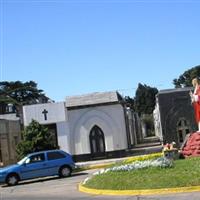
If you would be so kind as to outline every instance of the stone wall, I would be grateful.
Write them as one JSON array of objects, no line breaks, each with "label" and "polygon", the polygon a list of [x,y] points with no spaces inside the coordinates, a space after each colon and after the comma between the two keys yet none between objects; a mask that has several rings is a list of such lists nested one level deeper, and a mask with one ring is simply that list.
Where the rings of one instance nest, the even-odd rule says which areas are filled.
[{"label": "stone wall", "polygon": [[20,122],[18,121],[4,120],[0,120],[0,162],[5,166],[9,164],[15,163],[17,161],[16,146],[19,142],[21,140],[20,127]]}]

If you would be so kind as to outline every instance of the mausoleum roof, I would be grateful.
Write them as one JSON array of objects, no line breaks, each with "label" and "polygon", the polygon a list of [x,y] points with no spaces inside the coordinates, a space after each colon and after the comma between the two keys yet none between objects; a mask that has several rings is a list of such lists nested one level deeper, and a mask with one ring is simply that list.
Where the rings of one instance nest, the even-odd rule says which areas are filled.
[{"label": "mausoleum roof", "polygon": [[191,87],[187,87],[185,88],[180,88],[170,89],[160,90],[159,93],[160,94],[174,93],[188,91],[193,90],[193,88]]},{"label": "mausoleum roof", "polygon": [[111,91],[113,92],[97,92],[83,95],[71,96],[66,97],[66,107],[70,108],[71,107],[76,107],[89,106],[101,104],[108,104],[120,102],[122,99],[121,95],[117,92],[115,91]]}]

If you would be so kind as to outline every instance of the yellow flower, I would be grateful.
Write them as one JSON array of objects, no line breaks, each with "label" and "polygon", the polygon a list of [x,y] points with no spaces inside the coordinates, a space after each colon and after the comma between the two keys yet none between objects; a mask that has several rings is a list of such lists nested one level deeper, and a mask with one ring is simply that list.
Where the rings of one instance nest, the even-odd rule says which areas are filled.
[{"label": "yellow flower", "polygon": [[155,159],[163,156],[163,153],[153,153],[155,154],[151,154],[139,156],[137,156],[130,157],[122,162],[125,164],[131,163],[137,161],[142,161],[146,160]]}]

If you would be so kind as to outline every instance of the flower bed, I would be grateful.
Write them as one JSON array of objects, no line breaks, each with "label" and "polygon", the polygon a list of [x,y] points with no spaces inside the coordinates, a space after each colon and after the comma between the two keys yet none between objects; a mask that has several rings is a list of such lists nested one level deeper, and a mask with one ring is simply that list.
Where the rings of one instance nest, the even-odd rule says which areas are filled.
[{"label": "flower bed", "polygon": [[[175,163],[172,165],[165,165],[165,159],[163,159],[163,165],[157,164],[162,160],[158,159],[155,163],[155,160],[151,161],[135,162],[129,165],[129,167],[119,168],[115,171],[107,171],[103,170],[99,173],[94,174],[91,178],[84,181],[84,187],[87,188],[107,190],[137,190],[171,188],[179,187],[183,187],[200,186],[200,180],[198,174],[200,174],[200,168],[194,166],[200,166],[200,157],[195,158],[187,159],[181,159],[173,161],[169,161]],[[130,165],[138,169],[129,170]],[[113,166],[112,169],[120,166]],[[141,163],[137,166],[136,163]],[[153,164],[158,163],[155,165]]]},{"label": "flower bed", "polygon": [[[173,162],[170,160],[163,157],[161,157],[159,158],[150,160],[138,161],[133,162],[133,160],[131,164],[125,164],[117,166],[111,167],[112,168],[103,169],[99,171],[94,173],[93,176],[95,176],[108,173],[109,172],[126,171],[131,171],[146,168],[155,167],[164,168],[168,168],[173,166]],[[84,180],[83,184],[86,184],[87,181],[91,179],[89,178],[88,178]]]}]

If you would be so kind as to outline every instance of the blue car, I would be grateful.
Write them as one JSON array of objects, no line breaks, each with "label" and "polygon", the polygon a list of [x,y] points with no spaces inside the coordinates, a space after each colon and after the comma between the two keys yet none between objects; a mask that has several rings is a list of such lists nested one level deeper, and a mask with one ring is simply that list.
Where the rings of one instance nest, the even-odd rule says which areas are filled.
[{"label": "blue car", "polygon": [[75,165],[71,155],[61,150],[50,150],[48,151],[43,151],[35,153],[30,154],[17,163],[17,164],[5,167],[4,168],[0,168],[0,182],[2,183],[6,183],[11,186],[12,185],[16,185],[19,181],[41,177],[49,176],[58,175],[61,177],[67,177],[71,175],[72,171],[75,167]]}]

